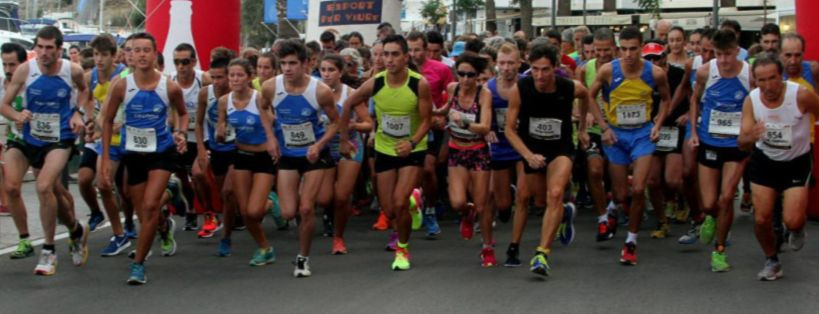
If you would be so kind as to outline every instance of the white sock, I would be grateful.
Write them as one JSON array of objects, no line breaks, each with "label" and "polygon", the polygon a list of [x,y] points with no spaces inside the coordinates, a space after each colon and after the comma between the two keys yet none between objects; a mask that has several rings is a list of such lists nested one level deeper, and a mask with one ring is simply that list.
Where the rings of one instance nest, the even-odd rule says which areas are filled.
[{"label": "white sock", "polygon": [[637,240],[638,234],[636,233],[628,232],[626,242],[627,243],[631,242],[632,243],[637,244]]},{"label": "white sock", "polygon": [[599,216],[598,217],[598,223],[604,223],[608,222],[608,214],[603,214]]}]

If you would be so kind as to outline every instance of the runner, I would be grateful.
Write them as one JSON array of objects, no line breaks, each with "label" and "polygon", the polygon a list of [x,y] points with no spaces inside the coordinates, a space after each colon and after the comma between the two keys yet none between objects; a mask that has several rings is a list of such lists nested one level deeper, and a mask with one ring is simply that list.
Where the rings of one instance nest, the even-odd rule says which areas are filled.
[{"label": "runner", "polygon": [[449,111],[447,128],[449,129],[448,184],[450,204],[453,209],[462,212],[460,227],[461,236],[468,241],[473,236],[475,215],[479,215],[480,227],[483,245],[479,255],[482,267],[491,267],[497,264],[494,252],[492,234],[495,215],[489,203],[490,158],[488,146],[484,137],[490,130],[492,111],[492,93],[477,82],[478,75],[483,72],[487,64],[486,60],[471,52],[462,53],[456,62],[456,73],[459,79],[457,83],[450,84],[447,88],[447,94],[452,96],[450,102],[447,106]]},{"label": "runner", "polygon": [[792,33],[783,35],[782,42],[781,58],[784,65],[784,79],[797,83],[809,90],[816,92],[816,84],[819,80],[819,64],[815,61],[808,61],[804,60],[805,39],[800,35]]},{"label": "runner", "polygon": [[[14,212],[24,211],[21,198],[20,185],[28,167],[34,167],[40,208],[40,216],[45,238],[39,261],[33,272],[38,275],[52,275],[56,274],[57,258],[55,243],[57,217],[70,230],[69,247],[75,267],[85,265],[88,255],[87,238],[90,231],[75,218],[72,201],[67,204],[58,182],[71,154],[74,141],[84,126],[84,118],[78,107],[72,107],[73,96],[81,100],[80,107],[84,107],[86,112],[90,111],[85,100],[88,92],[80,66],[59,58],[64,37],[57,27],[47,26],[40,29],[35,38],[36,61],[28,61],[18,66],[6,87],[0,111],[6,118],[16,123],[23,124],[22,141],[18,143],[12,142],[9,151],[15,148],[15,153],[7,154],[4,162],[14,164],[15,171],[6,172],[7,178],[6,189]],[[26,109],[19,112],[14,110],[12,103],[22,90],[25,94]]]},{"label": "runner", "polygon": [[256,71],[257,77],[253,79],[252,84],[253,88],[260,92],[261,92],[262,88],[262,84],[266,81],[274,77],[278,74],[277,67],[278,62],[273,52],[265,52],[260,55],[256,63]]},{"label": "runner", "polygon": [[[670,93],[665,72],[641,58],[642,35],[637,28],[629,27],[621,31],[619,38],[621,57],[599,68],[595,81],[591,87],[591,95],[595,96],[603,88],[603,99],[608,101],[605,113],[612,128],[613,142],[604,140],[603,148],[610,163],[609,171],[615,203],[628,209],[629,217],[629,231],[621,255],[620,262],[626,265],[636,265],[637,261],[636,251],[639,228],[642,221],[645,199],[645,186],[651,162],[651,155],[655,149],[654,143],[659,135],[660,124],[654,125],[651,121],[653,105],[652,93],[657,90],[660,94],[659,112],[655,115],[659,121],[665,119],[669,105]],[[629,185],[629,166],[633,166],[632,181]]]},{"label": "runner", "polygon": [[[164,193],[174,166],[172,160],[177,157],[177,152],[183,153],[186,148],[183,131],[179,130],[172,133],[168,124],[169,107],[173,106],[178,119],[187,120],[187,113],[181,88],[155,69],[156,44],[152,35],[145,33],[133,35],[131,45],[135,71],[124,79],[116,81],[108,98],[109,105],[104,112],[102,143],[103,148],[100,169],[103,187],[111,187],[110,158],[112,131],[115,116],[121,104],[125,106],[124,121],[120,133],[125,139],[125,149],[122,159],[128,173],[129,192],[135,203],[137,211],[143,212],[140,221],[141,237],[139,237],[135,256],[127,283],[132,284],[143,284],[147,282],[144,263],[160,223],[164,224],[164,217],[160,212],[160,199]],[[174,225],[170,219],[169,228],[173,231]]]},{"label": "runner", "polygon": [[375,138],[375,169],[377,176],[377,188],[378,198],[382,208],[388,217],[396,221],[398,237],[395,259],[391,268],[395,270],[410,270],[409,241],[412,219],[409,212],[409,199],[415,182],[420,174],[427,148],[428,135],[432,110],[432,99],[429,85],[422,75],[407,68],[410,56],[407,42],[401,35],[389,35],[383,41],[383,55],[386,69],[367,81],[354,93],[349,95],[343,106],[340,129],[341,143],[340,150],[343,156],[352,156],[353,151],[349,142],[348,125],[353,107],[364,103],[370,96],[374,100],[377,128]]},{"label": "runner", "polygon": [[764,267],[757,275],[758,280],[775,280],[783,276],[774,234],[773,219],[774,204],[783,196],[783,221],[790,233],[790,247],[797,252],[803,247],[805,239],[804,227],[806,219],[809,185],[814,185],[812,151],[810,137],[810,130],[813,126],[810,119],[806,119],[805,115],[819,116],[819,97],[813,92],[793,82],[782,82],[783,64],[775,53],[763,53],[758,55],[753,66],[756,87],[744,101],[741,132],[738,141],[741,148],[752,151],[749,164],[751,185],[754,207],[754,231],[766,258]]},{"label": "runner", "polygon": [[[278,53],[282,74],[262,85],[264,100],[272,101],[272,108],[275,115],[275,131],[281,153],[279,164],[278,179],[276,183],[283,218],[287,220],[294,218],[297,213],[300,215],[299,232],[300,249],[295,261],[295,268],[293,273],[295,277],[307,277],[311,275],[309,264],[309,256],[315,222],[315,204],[324,169],[333,166],[327,145],[336,132],[338,116],[331,89],[315,78],[304,73],[307,59],[306,48],[299,42],[292,40],[282,43]],[[330,122],[326,128],[319,123],[319,110],[326,112]]]},{"label": "runner", "polygon": [[[547,44],[533,46],[528,55],[532,76],[528,76],[518,81],[518,93],[510,93],[505,130],[506,136],[510,143],[525,160],[526,186],[534,193],[543,193],[547,195],[547,210],[543,217],[539,243],[534,256],[530,262],[530,271],[543,276],[548,276],[551,270],[548,260],[552,243],[565,214],[570,219],[574,215],[569,206],[563,206],[563,196],[571,175],[574,146],[571,135],[573,126],[571,120],[574,99],[580,100],[583,107],[588,106],[588,94],[586,88],[577,82],[555,75],[555,70],[560,66],[559,53],[556,47]],[[598,124],[606,125],[599,113],[596,115]],[[525,212],[526,202],[519,204],[518,210]]]},{"label": "runner", "polygon": [[[187,148],[184,154],[180,154],[180,168],[173,172],[181,181],[185,198],[188,204],[187,208],[175,208],[179,213],[184,212],[186,216],[185,231],[198,231],[197,210],[194,205],[194,195],[206,195],[211,191],[205,190],[194,191],[190,178],[193,164],[197,156],[197,148],[195,130],[198,99],[201,88],[211,84],[211,79],[208,73],[196,70],[197,56],[195,49],[189,43],[181,43],[174,50],[173,63],[175,67],[175,73],[172,78],[182,89],[188,111],[188,121],[179,121],[176,127],[180,129],[187,127]],[[203,227],[204,235],[211,234],[217,229],[220,224],[211,203],[200,198],[199,203],[205,211]],[[207,186],[206,182],[196,185],[200,187]]]},{"label": "runner", "polygon": [[[715,248],[711,255],[711,269],[715,272],[729,271],[730,265],[726,262],[725,245],[734,215],[733,200],[746,163],[748,154],[739,150],[737,146],[737,136],[739,135],[742,111],[742,103],[749,91],[751,75],[748,63],[736,59],[739,52],[736,34],[730,30],[721,30],[714,33],[713,40],[716,58],[698,68],[696,82],[692,96],[689,121],[692,129],[696,128],[697,132],[692,132],[689,144],[698,148],[698,175],[701,200],[706,217],[700,229],[700,241],[705,244],[711,244],[716,234]],[[701,120],[697,122],[701,111]]]}]

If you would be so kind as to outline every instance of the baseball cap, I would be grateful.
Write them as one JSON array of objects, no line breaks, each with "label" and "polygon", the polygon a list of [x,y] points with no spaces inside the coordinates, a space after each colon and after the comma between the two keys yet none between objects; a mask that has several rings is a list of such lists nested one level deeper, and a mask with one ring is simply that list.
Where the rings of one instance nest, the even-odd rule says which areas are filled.
[{"label": "baseball cap", "polygon": [[452,50],[450,54],[450,57],[456,57],[463,53],[465,50],[465,42],[463,41],[458,41],[454,42]]},{"label": "baseball cap", "polygon": [[663,56],[665,53],[665,47],[662,45],[657,43],[651,42],[650,43],[646,43],[642,48],[642,57],[645,57],[651,55]]}]

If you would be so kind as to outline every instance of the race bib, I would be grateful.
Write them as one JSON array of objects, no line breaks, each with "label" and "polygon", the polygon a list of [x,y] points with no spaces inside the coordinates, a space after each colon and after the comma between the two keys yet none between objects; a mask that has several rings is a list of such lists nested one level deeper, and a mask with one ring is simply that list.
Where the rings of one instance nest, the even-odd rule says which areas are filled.
[{"label": "race bib", "polygon": [[152,152],[156,152],[157,148],[157,141],[156,130],[152,128],[135,128],[137,127],[126,126],[126,132],[127,136],[126,141],[126,150],[128,151],[149,153]]},{"label": "race bib", "polygon": [[30,123],[31,135],[37,139],[44,142],[59,142],[60,138],[60,115],[57,113],[33,113]]},{"label": "race bib", "polygon": [[506,120],[507,108],[498,108],[494,110],[495,117],[497,124],[499,133],[503,133],[505,128],[506,122]]},{"label": "race bib", "polygon": [[188,121],[189,119],[188,124],[189,130],[195,130],[196,124],[196,116],[194,111],[193,113],[189,111],[188,114],[189,112]]},{"label": "race bib", "polygon": [[290,147],[306,147],[316,142],[312,124],[310,121],[300,124],[282,124],[282,129],[284,136],[285,146]]},{"label": "race bib", "polygon": [[679,128],[675,127],[661,127],[659,134],[659,139],[656,146],[658,151],[671,151],[677,149],[678,144],[679,140]]},{"label": "race bib", "polygon": [[393,116],[386,114],[382,114],[382,131],[386,134],[392,137],[401,138],[410,136],[411,125],[411,121],[409,116]]},{"label": "race bib", "polygon": [[232,125],[228,124],[225,129],[225,142],[231,142],[235,141],[236,137],[236,133],[234,128]]},{"label": "race bib", "polygon": [[716,110],[712,110],[710,115],[709,122],[708,132],[713,135],[727,137],[735,137],[739,135],[741,122],[741,112],[725,112]]},{"label": "race bib", "polygon": [[558,119],[548,118],[540,118],[530,117],[529,122],[529,133],[531,137],[540,140],[559,140],[561,137],[561,129],[562,121]]},{"label": "race bib", "polygon": [[[450,121],[450,130],[455,134],[461,137],[466,138],[477,138],[478,136],[473,132],[466,129],[460,127],[454,122]],[[460,112],[462,119],[470,123],[474,123],[477,115],[470,113],[466,113]]]},{"label": "race bib", "polygon": [[621,104],[617,106],[616,111],[619,126],[639,125],[644,123],[648,121],[647,116],[647,108],[645,103],[640,103],[638,104]]},{"label": "race bib", "polygon": [[786,150],[791,148],[792,142],[792,138],[791,125],[787,125],[771,123],[766,123],[766,129],[763,138],[763,143],[771,148],[782,149]]}]

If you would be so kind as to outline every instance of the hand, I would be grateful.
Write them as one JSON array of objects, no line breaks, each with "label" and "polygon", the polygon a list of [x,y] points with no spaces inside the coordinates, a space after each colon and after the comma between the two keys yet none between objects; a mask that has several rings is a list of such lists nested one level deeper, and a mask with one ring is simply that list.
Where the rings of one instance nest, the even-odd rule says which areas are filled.
[{"label": "hand", "polygon": [[375,133],[376,132],[371,132],[369,136],[368,135],[367,143],[367,147],[374,147]]},{"label": "hand", "polygon": [[177,149],[178,153],[183,154],[187,151],[187,143],[185,133],[180,131],[178,131],[174,133],[174,141],[177,147]]},{"label": "hand", "polygon": [[309,145],[306,156],[307,159],[311,164],[316,162],[317,161],[318,161],[320,151],[318,145],[314,144],[310,146]]},{"label": "hand", "polygon": [[590,127],[594,125],[595,124],[595,120],[593,115],[589,113],[589,114],[586,115],[586,127]]},{"label": "hand", "polygon": [[590,139],[589,135],[586,131],[582,131],[578,133],[578,137],[581,147],[581,148],[586,149],[588,148],[590,143]]},{"label": "hand", "polygon": [[217,129],[215,133],[216,141],[219,143],[224,143],[226,139],[226,126],[223,124],[217,125]]},{"label": "hand", "polygon": [[347,158],[352,158],[353,155],[357,154],[357,148],[355,144],[350,140],[342,140],[340,143],[339,151],[341,155]]},{"label": "hand", "polygon": [[697,132],[693,131],[691,132],[691,136],[688,142],[688,144],[692,149],[696,149],[700,144],[698,137],[695,133]]},{"label": "hand", "polygon": [[95,131],[95,123],[93,119],[86,122],[85,123],[85,129],[84,129],[86,136],[92,135]]},{"label": "hand", "polygon": [[85,128],[85,124],[83,120],[82,115],[78,113],[74,113],[71,117],[69,125],[73,133],[77,134],[81,134],[82,133],[84,128]]},{"label": "hand", "polygon": [[462,118],[461,114],[457,111],[453,111],[450,111],[448,116],[450,121],[453,121],[457,126],[462,128],[463,127]]},{"label": "hand", "polygon": [[525,158],[530,168],[534,169],[538,169],[543,168],[546,164],[545,159],[542,155],[538,154],[531,154]]},{"label": "hand", "polygon": [[490,131],[485,137],[485,140],[489,143],[491,144],[498,143],[498,138],[495,132],[494,131]]},{"label": "hand", "polygon": [[14,120],[16,122],[22,124],[28,123],[32,118],[32,113],[28,109],[24,109],[16,114]]},{"label": "hand", "polygon": [[603,131],[601,138],[601,142],[602,141],[604,145],[609,146],[614,145],[617,141],[617,140],[616,136],[611,128],[608,128]]},{"label": "hand", "polygon": [[754,141],[755,142],[756,142],[763,138],[764,134],[766,130],[765,122],[763,121],[758,121],[754,126],[752,130],[752,137]]},{"label": "hand", "polygon": [[676,124],[680,127],[685,127],[687,124],[688,126],[689,118],[687,114],[683,114],[685,115],[681,115],[676,121]]},{"label": "hand", "polygon": [[436,130],[443,130],[446,124],[446,118],[443,116],[436,116],[438,115],[431,117],[432,127]]},{"label": "hand", "polygon": [[404,141],[399,141],[396,145],[395,151],[399,157],[405,157],[409,155],[412,151],[412,146],[411,142],[407,140],[402,140]]},{"label": "hand", "polygon": [[266,144],[266,149],[268,153],[271,157],[274,162],[278,160],[280,156],[280,150],[278,145],[278,141],[274,140],[268,140]]},{"label": "hand", "polygon": [[[112,187],[110,172],[108,165],[109,165],[110,161],[107,157],[103,157],[100,163],[100,168],[97,172],[97,176],[96,181],[100,189],[106,190],[110,190]],[[102,154],[102,152],[99,153]]]},{"label": "hand", "polygon": [[660,127],[662,127],[658,124],[654,124],[656,125],[652,128],[650,138],[651,141],[656,143],[659,139]]}]

